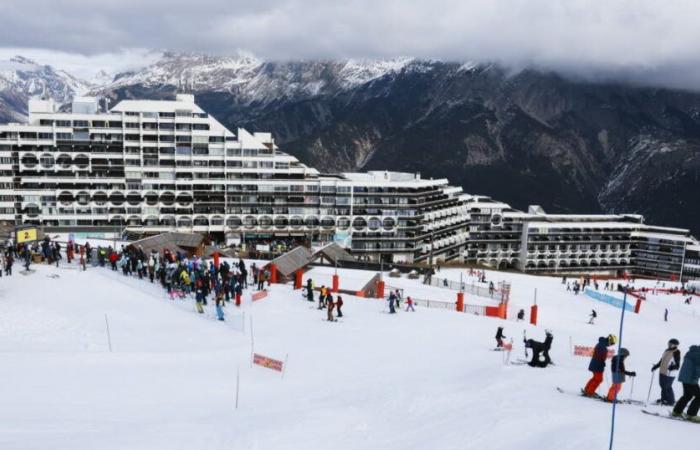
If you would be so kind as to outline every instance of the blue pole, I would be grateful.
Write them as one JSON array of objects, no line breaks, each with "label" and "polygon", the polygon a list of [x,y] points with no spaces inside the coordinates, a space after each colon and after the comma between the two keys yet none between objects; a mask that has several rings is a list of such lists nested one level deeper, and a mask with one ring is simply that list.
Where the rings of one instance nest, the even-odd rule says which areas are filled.
[{"label": "blue pole", "polygon": [[[620,355],[620,351],[622,347],[623,329],[626,306],[627,288],[625,287],[624,289],[622,309],[619,329],[618,348],[617,355]],[[617,397],[617,392],[616,390],[612,406],[611,428],[610,435],[609,450],[613,449],[614,434],[615,426],[616,411]],[[618,361],[618,371],[620,366]]]}]

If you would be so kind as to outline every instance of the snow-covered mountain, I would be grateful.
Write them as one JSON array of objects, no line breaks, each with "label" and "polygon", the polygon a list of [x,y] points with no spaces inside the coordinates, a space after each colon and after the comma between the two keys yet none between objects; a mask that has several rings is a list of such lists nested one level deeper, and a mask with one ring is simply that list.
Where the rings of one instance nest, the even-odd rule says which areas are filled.
[{"label": "snow-covered mountain", "polygon": [[48,65],[43,65],[19,55],[8,60],[0,60],[0,120],[5,121],[11,121],[23,120],[26,114],[27,101],[30,97],[45,95],[54,99],[60,103],[68,102],[74,96],[89,90],[92,85],[62,70],[58,70]]},{"label": "snow-covered mountain", "polygon": [[266,61],[246,53],[224,56],[154,51],[142,67],[121,73],[102,72],[89,81],[79,80],[63,72],[19,57],[0,63],[0,122],[21,119],[29,96],[45,93],[62,103],[86,88],[90,94],[110,97],[114,102],[126,98],[171,98],[179,89],[195,92],[199,104],[232,130],[239,126],[255,131],[272,131],[281,149],[326,172],[392,168],[448,178],[468,192],[489,195],[523,209],[535,201],[551,212],[634,212],[644,214],[651,223],[687,227],[700,234],[700,210],[694,207],[700,180],[700,93],[642,87],[616,83],[591,83],[533,70],[514,73],[495,64],[483,65],[467,62],[430,61],[405,58],[386,60],[320,60]]}]

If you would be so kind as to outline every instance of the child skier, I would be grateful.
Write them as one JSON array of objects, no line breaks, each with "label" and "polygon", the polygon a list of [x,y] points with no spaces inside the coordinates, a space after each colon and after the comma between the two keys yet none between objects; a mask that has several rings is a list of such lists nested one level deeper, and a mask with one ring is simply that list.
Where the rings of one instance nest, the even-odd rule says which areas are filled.
[{"label": "child skier", "polygon": [[589,317],[588,325],[589,324],[594,324],[594,320],[597,318],[597,314],[595,310],[593,309]]},{"label": "child skier", "polygon": [[611,361],[611,370],[613,383],[610,388],[607,395],[607,401],[611,402],[616,401],[618,395],[627,376],[635,377],[637,372],[630,371],[626,371],[625,364],[625,360],[630,354],[626,348],[621,348],[619,354],[614,356]]},{"label": "child skier", "polygon": [[596,395],[596,391],[603,380],[603,375],[606,364],[607,355],[608,351],[608,347],[614,345],[617,341],[617,337],[611,334],[606,337],[600,337],[597,344],[594,349],[588,369],[593,375],[584,388],[582,394],[591,397]]},{"label": "child skier", "polygon": [[497,332],[495,338],[497,342],[497,349],[503,347],[503,339],[507,337],[503,334],[503,328],[504,327],[500,326],[497,328]]},{"label": "child skier", "polygon": [[415,312],[413,305],[413,299],[409,296],[410,297],[407,297],[406,305],[407,305],[406,310],[408,313],[409,309],[413,312]]}]

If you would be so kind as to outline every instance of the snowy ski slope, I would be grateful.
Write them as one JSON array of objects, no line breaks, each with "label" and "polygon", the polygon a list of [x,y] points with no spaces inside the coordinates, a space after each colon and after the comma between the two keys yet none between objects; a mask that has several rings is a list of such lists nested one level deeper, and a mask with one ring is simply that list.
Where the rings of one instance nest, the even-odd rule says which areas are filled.
[{"label": "snowy ski slope", "polygon": [[[0,278],[0,448],[5,450],[62,449],[426,449],[607,449],[611,405],[556,392],[556,385],[575,392],[588,380],[587,359],[571,356],[569,344],[594,345],[598,336],[617,333],[619,310],[564,291],[560,279],[488,272],[487,280],[512,282],[511,312],[531,306],[536,287],[540,326],[419,307],[415,313],[386,314],[384,301],[345,297],[344,318],[333,324],[288,285],[273,285],[268,298],[238,308],[226,307],[226,323],[215,321],[211,302],[204,316],[195,313],[192,300],[168,300],[160,287],[104,269],[90,268],[85,272],[65,267],[32,266],[36,273]],[[631,351],[627,367],[638,372],[633,398],[645,400],[653,365],[670,337],[679,338],[683,352],[691,343],[700,344],[698,305],[684,305],[680,296],[659,295],[644,304],[640,315],[627,314],[623,345]],[[616,449],[684,448],[700,435],[697,425],[643,415],[638,406],[622,405],[618,409]],[[555,333],[552,357],[556,365],[546,369],[503,364],[503,353],[493,351],[496,327],[501,324],[516,343],[511,359],[523,358],[522,335],[542,339],[546,327]],[[289,362],[283,379],[278,372],[250,365],[252,319],[256,352]],[[428,287],[404,278],[387,280],[391,284],[399,283],[405,292],[454,298],[455,291]],[[457,269],[443,269],[437,276],[460,280]],[[235,410],[236,372],[240,369],[240,406]],[[109,321],[113,351],[109,353],[105,329],[105,313]],[[599,312],[597,325],[586,324],[591,307]],[[629,398],[632,382],[628,381],[620,396]],[[663,322],[663,310],[670,308],[669,322]],[[651,400],[659,397],[656,380]],[[348,281],[359,276],[348,272]]]}]

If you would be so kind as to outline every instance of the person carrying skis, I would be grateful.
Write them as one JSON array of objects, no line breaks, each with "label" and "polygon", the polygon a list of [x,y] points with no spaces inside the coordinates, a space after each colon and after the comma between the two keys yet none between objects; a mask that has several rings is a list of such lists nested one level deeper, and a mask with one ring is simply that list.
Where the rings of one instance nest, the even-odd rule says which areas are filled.
[{"label": "person carrying skis", "polygon": [[691,421],[696,423],[700,423],[700,416],[697,415],[700,408],[700,386],[697,384],[700,377],[700,345],[692,345],[685,356],[679,374],[678,379],[683,385],[683,396],[679,399],[674,408],[672,414],[675,417],[681,417],[686,406],[690,402],[687,412],[686,418]]},{"label": "person carrying skis", "polygon": [[588,325],[589,324],[594,324],[594,321],[597,317],[597,312],[593,309],[589,317]]},{"label": "person carrying skis", "polygon": [[614,345],[617,341],[617,337],[611,334],[606,337],[600,337],[598,343],[595,347],[590,361],[588,370],[593,373],[592,377],[587,383],[583,390],[582,394],[585,396],[591,397],[596,395],[596,391],[603,380],[603,375],[605,368],[608,351],[608,347]]},{"label": "person carrying skis", "polygon": [[652,367],[652,374],[655,370],[660,369],[659,376],[659,384],[661,388],[661,398],[656,401],[657,404],[672,406],[675,404],[675,396],[672,385],[674,380],[674,372],[680,368],[680,351],[678,348],[679,342],[676,338],[668,341],[668,348],[663,352],[660,361]]},{"label": "person carrying skis", "polygon": [[611,402],[616,401],[618,395],[627,376],[636,377],[636,372],[632,371],[626,371],[625,364],[625,360],[630,354],[626,348],[621,348],[619,354],[614,356],[611,361],[612,383],[607,395],[607,401]]},{"label": "person carrying skis", "polygon": [[495,338],[497,342],[497,349],[502,348],[503,346],[503,339],[507,337],[503,334],[503,328],[504,327],[500,326],[497,328],[497,332]]}]

